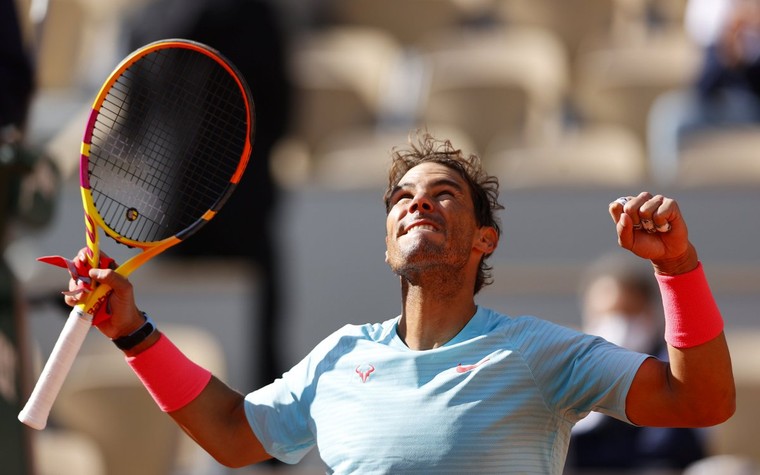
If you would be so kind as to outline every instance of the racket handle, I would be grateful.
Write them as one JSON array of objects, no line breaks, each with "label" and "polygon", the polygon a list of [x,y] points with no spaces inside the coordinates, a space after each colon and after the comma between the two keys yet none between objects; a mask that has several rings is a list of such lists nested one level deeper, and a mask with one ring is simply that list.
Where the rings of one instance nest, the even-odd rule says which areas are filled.
[{"label": "racket handle", "polygon": [[18,419],[28,426],[38,430],[44,429],[52,406],[92,325],[92,316],[82,311],[81,307],[77,306],[72,310],[60,335],[25,406],[19,414]]}]

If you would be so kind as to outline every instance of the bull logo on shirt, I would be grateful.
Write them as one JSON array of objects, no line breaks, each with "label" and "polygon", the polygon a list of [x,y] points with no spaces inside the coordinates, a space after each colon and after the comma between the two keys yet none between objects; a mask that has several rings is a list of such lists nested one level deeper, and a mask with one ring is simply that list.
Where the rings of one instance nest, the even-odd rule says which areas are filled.
[{"label": "bull logo on shirt", "polygon": [[361,364],[356,367],[355,371],[359,376],[362,382],[362,383],[366,383],[369,378],[370,374],[375,371],[375,367],[371,364]]}]

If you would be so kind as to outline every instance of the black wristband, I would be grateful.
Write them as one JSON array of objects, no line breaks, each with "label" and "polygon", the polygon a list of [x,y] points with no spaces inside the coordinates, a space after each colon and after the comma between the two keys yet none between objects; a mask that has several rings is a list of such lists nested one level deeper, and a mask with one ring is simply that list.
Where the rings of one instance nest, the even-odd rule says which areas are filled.
[{"label": "black wristband", "polygon": [[145,318],[144,324],[132,333],[129,335],[113,339],[112,341],[120,350],[128,350],[143,342],[147,337],[155,331],[156,327],[151,318],[144,312],[141,313]]}]

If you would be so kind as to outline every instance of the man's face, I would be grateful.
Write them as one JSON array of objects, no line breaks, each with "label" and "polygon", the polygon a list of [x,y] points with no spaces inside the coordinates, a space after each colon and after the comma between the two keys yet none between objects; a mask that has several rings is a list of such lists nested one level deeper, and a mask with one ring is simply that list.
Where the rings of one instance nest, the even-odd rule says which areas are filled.
[{"label": "man's face", "polygon": [[479,262],[480,256],[473,253],[473,247],[478,238],[478,226],[476,222],[472,197],[466,181],[454,170],[439,163],[425,162],[411,169],[401,179],[391,195],[389,212],[386,221],[387,262],[397,274],[412,280],[415,272],[437,269],[455,271],[465,267],[473,258]]}]

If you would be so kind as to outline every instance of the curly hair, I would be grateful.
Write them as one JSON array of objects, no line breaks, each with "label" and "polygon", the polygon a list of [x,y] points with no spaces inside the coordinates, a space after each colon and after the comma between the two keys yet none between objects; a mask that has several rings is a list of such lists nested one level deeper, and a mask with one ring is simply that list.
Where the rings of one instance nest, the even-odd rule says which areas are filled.
[{"label": "curly hair", "polygon": [[[410,133],[408,148],[394,147],[391,152],[391,163],[388,174],[388,184],[384,194],[385,212],[390,213],[392,192],[406,173],[417,165],[428,162],[439,163],[457,172],[466,182],[470,190],[473,201],[476,221],[479,226],[493,227],[499,236],[501,232],[500,225],[496,212],[504,208],[499,202],[499,182],[496,176],[488,175],[482,166],[480,158],[473,154],[466,154],[461,150],[454,147],[450,141],[437,139],[427,132],[416,131],[416,144],[413,137]],[[481,260],[474,290],[475,295],[486,285],[492,283],[492,268],[485,261],[491,254],[486,254]]]}]

